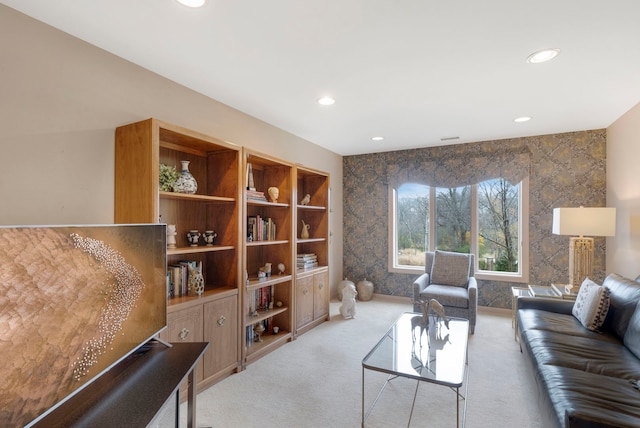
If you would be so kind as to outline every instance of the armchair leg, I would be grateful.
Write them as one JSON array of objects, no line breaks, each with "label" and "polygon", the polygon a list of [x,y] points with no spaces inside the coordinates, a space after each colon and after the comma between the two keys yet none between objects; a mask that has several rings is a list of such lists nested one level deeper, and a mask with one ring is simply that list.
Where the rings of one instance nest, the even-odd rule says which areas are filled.
[{"label": "armchair leg", "polygon": [[472,334],[473,335],[475,331],[475,325],[470,325],[470,334]]}]

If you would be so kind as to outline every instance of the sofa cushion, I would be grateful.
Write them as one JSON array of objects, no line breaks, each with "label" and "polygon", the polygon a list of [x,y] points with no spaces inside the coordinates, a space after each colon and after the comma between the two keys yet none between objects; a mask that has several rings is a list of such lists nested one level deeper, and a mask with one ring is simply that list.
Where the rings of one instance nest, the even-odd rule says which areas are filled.
[{"label": "sofa cushion", "polygon": [[587,337],[569,336],[557,332],[538,330],[530,330],[525,333],[525,338],[528,350],[540,366],[560,366],[610,377],[631,380],[637,378],[640,373],[640,360],[636,357],[619,341],[605,341]]},{"label": "sofa cushion", "polygon": [[610,305],[607,316],[601,330],[614,332],[620,339],[623,339],[629,322],[633,314],[640,299],[640,283],[626,278],[613,272],[604,279],[603,286],[609,289],[610,293],[609,297]]},{"label": "sofa cushion", "polygon": [[434,259],[431,271],[431,283],[434,284],[450,286],[467,287],[469,278],[470,258],[468,254],[441,251],[436,250],[434,254]]},{"label": "sofa cushion", "polygon": [[583,282],[576,298],[576,301],[571,312],[581,323],[586,328],[593,331],[597,331],[603,324],[609,308],[609,290],[605,287],[599,285],[587,278]]},{"label": "sofa cushion", "polygon": [[573,336],[589,338],[595,340],[608,341],[621,343],[620,339],[615,338],[613,335],[603,334],[588,330],[581,324],[579,320],[570,314],[557,313],[543,310],[531,309],[520,309],[517,314],[519,331],[525,333],[529,330],[536,330],[554,332],[569,336]]},{"label": "sofa cushion", "polygon": [[[624,337],[624,344],[636,357],[640,359],[640,304],[638,304],[635,311],[630,320],[626,331]],[[640,372],[637,374],[640,379]]]}]

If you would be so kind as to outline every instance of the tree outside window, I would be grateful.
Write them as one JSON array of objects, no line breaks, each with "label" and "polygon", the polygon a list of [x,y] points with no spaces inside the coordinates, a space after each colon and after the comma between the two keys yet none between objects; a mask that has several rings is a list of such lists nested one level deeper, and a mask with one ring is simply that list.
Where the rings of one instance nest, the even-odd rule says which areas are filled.
[{"label": "tree outside window", "polygon": [[[432,188],[428,186],[414,183],[405,183],[396,190],[395,211],[394,215],[395,223],[395,245],[394,266],[401,268],[424,266],[424,252],[434,249],[465,253],[471,252],[471,248],[475,248],[479,271],[519,273],[519,257],[521,209],[521,184],[511,185],[508,181],[499,178],[485,181],[474,186],[465,186],[454,188]],[[477,201],[475,213],[472,209],[473,197]],[[430,201],[435,201],[433,207]]]}]

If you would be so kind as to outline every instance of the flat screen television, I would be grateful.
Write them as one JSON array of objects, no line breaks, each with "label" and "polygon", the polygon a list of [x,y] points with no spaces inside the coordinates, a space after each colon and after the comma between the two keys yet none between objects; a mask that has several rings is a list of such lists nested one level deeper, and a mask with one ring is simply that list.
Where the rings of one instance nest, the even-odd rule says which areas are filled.
[{"label": "flat screen television", "polygon": [[139,225],[0,227],[0,403],[0,426],[28,426],[36,422],[138,348],[167,326],[166,231],[164,225]]}]

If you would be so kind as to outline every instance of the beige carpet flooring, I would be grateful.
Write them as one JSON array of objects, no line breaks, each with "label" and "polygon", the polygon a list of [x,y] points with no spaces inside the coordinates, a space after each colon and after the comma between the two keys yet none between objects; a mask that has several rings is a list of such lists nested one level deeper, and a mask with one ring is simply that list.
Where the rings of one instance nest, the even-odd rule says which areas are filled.
[{"label": "beige carpet flooring", "polygon": [[[345,320],[339,314],[339,302],[331,302],[330,320],[252,364],[244,371],[229,377],[199,394],[197,400],[197,426],[218,428],[323,427],[357,427],[361,426],[362,360],[402,312],[412,311],[409,303],[376,296],[370,302],[357,302],[356,318]],[[537,390],[514,338],[509,311],[481,309],[476,327],[476,333],[469,338],[469,367],[466,424],[468,428],[503,427],[542,428],[537,416]],[[422,382],[419,389],[411,427],[455,427],[456,394],[448,388]],[[365,427],[406,427],[417,381],[397,378],[387,387],[366,423]],[[367,405],[372,402],[386,378],[385,374],[365,371],[365,396]],[[181,426],[186,426],[186,407],[183,403],[181,410]],[[162,421],[153,426],[166,426]]]}]

